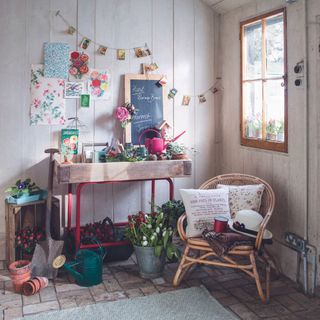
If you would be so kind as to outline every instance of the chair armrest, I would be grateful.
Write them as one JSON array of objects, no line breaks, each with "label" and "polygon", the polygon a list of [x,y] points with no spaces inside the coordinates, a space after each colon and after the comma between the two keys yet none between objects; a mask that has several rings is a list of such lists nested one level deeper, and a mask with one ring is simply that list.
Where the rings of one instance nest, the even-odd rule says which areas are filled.
[{"label": "chair armrest", "polygon": [[184,223],[184,221],[186,218],[186,213],[185,213],[183,214],[179,217],[179,218],[177,222],[177,228],[179,235],[181,239],[181,240],[186,241],[187,239],[187,237],[185,231],[183,227]]}]

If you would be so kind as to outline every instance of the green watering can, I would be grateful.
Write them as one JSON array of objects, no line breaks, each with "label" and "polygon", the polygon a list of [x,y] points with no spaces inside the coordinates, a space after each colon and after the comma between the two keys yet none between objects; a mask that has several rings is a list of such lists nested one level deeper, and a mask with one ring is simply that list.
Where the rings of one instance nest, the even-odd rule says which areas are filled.
[{"label": "green watering can", "polygon": [[[103,262],[106,252],[104,248],[100,245],[97,252],[87,249],[82,249],[78,250],[75,257],[75,261],[66,264],[66,257],[63,255],[58,256],[53,262],[53,267],[58,268],[63,267],[70,272],[75,279],[77,284],[80,286],[88,287],[102,283],[102,272]],[[94,241],[99,244],[100,244],[97,240]]]}]

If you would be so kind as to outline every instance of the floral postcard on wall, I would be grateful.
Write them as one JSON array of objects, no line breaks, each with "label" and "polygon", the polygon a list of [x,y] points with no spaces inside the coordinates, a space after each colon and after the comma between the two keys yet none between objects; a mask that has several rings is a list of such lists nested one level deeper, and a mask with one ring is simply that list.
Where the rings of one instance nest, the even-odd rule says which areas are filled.
[{"label": "floral postcard on wall", "polygon": [[31,125],[61,125],[65,123],[65,101],[63,97],[64,83],[65,81],[61,79],[47,78],[44,77],[44,65],[40,64],[31,66],[31,99],[30,122]]},{"label": "floral postcard on wall", "polygon": [[44,74],[46,78],[52,78],[67,79],[68,75],[69,54],[70,48],[69,44],[65,43],[55,43],[45,42],[44,45]]},{"label": "floral postcard on wall", "polygon": [[100,70],[94,69],[90,71],[89,76],[88,87],[88,91],[91,96],[92,99],[102,99],[107,100],[111,98],[111,90],[110,92],[111,78],[110,71],[108,70]]},{"label": "floral postcard on wall", "polygon": [[85,80],[88,76],[89,69],[88,65],[89,61],[89,56],[85,53],[76,51],[72,51],[70,55],[69,76],[69,81]]},{"label": "floral postcard on wall", "polygon": [[83,82],[65,82],[65,86],[64,97],[67,98],[79,98],[81,95],[83,90],[84,84]]}]

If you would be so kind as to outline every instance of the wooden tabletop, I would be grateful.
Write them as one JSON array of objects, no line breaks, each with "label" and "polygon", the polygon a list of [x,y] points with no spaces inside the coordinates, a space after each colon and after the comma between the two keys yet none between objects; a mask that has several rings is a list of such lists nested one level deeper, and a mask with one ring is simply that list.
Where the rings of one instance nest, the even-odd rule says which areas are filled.
[{"label": "wooden tabletop", "polygon": [[54,171],[58,184],[77,183],[88,182],[115,181],[148,180],[166,178],[173,178],[190,176],[192,172],[192,161],[188,159],[180,160],[166,160],[150,161],[128,162],[117,162],[95,163],[84,163],[64,164],[60,163],[58,159],[55,159]]}]

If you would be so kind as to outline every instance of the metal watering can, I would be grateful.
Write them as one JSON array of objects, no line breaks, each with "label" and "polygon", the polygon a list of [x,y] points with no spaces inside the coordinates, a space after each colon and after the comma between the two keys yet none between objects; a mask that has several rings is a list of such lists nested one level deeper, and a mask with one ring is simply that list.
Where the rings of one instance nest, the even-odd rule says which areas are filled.
[{"label": "metal watering can", "polygon": [[186,131],[184,131],[177,136],[171,140],[166,140],[162,137],[161,133],[156,130],[152,129],[147,129],[143,131],[142,132],[139,137],[139,145],[141,145],[141,139],[144,134],[148,132],[153,132],[157,133],[160,137],[146,138],[145,139],[145,146],[150,154],[164,153],[169,143],[175,141],[183,135]]},{"label": "metal watering can", "polygon": [[98,253],[92,250],[86,249],[82,249],[78,250],[75,257],[75,261],[66,264],[66,257],[62,255],[58,256],[53,262],[53,267],[58,268],[63,267],[70,272],[75,279],[77,284],[81,286],[87,287],[99,284],[102,282],[102,273],[103,261],[106,254],[105,250],[98,241],[94,241],[99,244]]}]

